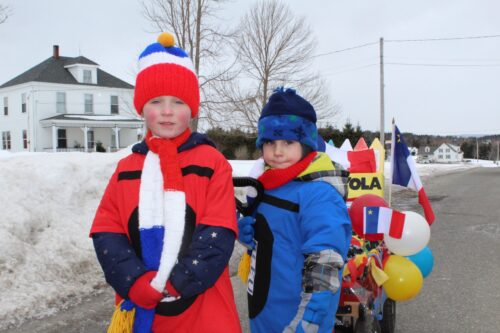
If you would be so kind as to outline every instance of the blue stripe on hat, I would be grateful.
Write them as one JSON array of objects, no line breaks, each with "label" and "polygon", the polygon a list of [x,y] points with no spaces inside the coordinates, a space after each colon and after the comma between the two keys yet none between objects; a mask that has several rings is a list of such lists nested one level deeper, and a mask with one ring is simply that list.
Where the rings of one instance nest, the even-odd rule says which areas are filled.
[{"label": "blue stripe on hat", "polygon": [[139,59],[140,59],[153,53],[161,52],[165,52],[179,57],[184,58],[188,57],[187,53],[183,50],[177,47],[171,47],[165,48],[162,44],[158,43],[154,43],[150,45],[140,54]]}]

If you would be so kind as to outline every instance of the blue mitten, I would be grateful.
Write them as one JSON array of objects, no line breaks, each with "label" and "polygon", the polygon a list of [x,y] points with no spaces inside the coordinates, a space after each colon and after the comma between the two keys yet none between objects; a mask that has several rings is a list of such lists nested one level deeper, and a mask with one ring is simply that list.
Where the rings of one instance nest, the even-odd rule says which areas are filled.
[{"label": "blue mitten", "polygon": [[302,319],[308,322],[316,324],[320,324],[323,322],[328,311],[333,297],[333,294],[329,291],[323,291],[319,292],[313,292],[310,299],[305,308],[304,314]]},{"label": "blue mitten", "polygon": [[239,232],[238,239],[243,245],[250,249],[252,249],[255,247],[255,243],[253,239],[254,237],[254,231],[253,224],[255,223],[255,219],[250,216],[246,216],[238,220],[238,228]]},{"label": "blue mitten", "polygon": [[[320,327],[324,327],[325,321],[329,320],[334,321],[334,315],[331,319],[326,317],[330,309],[332,301],[334,300],[334,295],[329,291],[322,291],[320,292],[307,293],[301,292],[301,302],[299,305],[299,310],[296,316],[288,326],[286,327],[285,332],[293,332],[297,333],[312,332],[316,332]],[[304,308],[302,316],[300,318],[301,308]]]}]

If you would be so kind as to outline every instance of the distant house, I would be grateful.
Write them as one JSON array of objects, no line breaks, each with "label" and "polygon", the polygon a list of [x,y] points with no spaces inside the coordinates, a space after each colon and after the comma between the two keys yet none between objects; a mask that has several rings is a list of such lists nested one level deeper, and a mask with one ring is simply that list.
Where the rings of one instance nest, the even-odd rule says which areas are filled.
[{"label": "distant house", "polygon": [[417,158],[417,162],[422,163],[433,163],[434,161],[434,151],[438,148],[434,146],[425,146],[419,148],[418,156]]},{"label": "distant house", "polygon": [[438,163],[457,163],[463,161],[463,152],[461,152],[460,147],[447,143],[442,143],[434,152],[434,161]]},{"label": "distant house", "polygon": [[438,146],[425,146],[420,149],[420,153],[418,155],[418,162],[423,163],[457,163],[463,161],[463,154],[460,149],[460,147],[447,143],[443,143]]},{"label": "distant house", "polygon": [[4,102],[0,116],[0,131],[2,135],[1,149],[15,152],[20,151],[93,151],[98,143],[107,150],[113,150],[130,145],[138,140],[138,135],[144,123],[137,116],[132,105],[133,86],[102,70],[97,63],[82,56],[73,58],[59,56],[59,47],[55,44],[51,57],[0,86],[0,103]]}]

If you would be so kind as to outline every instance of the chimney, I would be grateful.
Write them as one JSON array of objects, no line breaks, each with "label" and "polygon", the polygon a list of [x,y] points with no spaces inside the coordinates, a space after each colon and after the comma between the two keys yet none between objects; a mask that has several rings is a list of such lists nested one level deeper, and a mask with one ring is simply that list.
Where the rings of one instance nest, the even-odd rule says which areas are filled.
[{"label": "chimney", "polygon": [[53,58],[55,59],[59,59],[59,46],[57,45],[53,45]]}]

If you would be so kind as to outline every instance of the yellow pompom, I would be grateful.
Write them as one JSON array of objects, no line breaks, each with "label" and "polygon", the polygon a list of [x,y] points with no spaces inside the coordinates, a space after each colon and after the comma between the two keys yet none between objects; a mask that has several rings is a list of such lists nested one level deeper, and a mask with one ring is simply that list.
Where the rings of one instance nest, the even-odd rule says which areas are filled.
[{"label": "yellow pompom", "polygon": [[158,43],[159,43],[165,47],[170,47],[174,46],[175,42],[174,36],[170,33],[164,32],[160,34],[157,39]]}]

